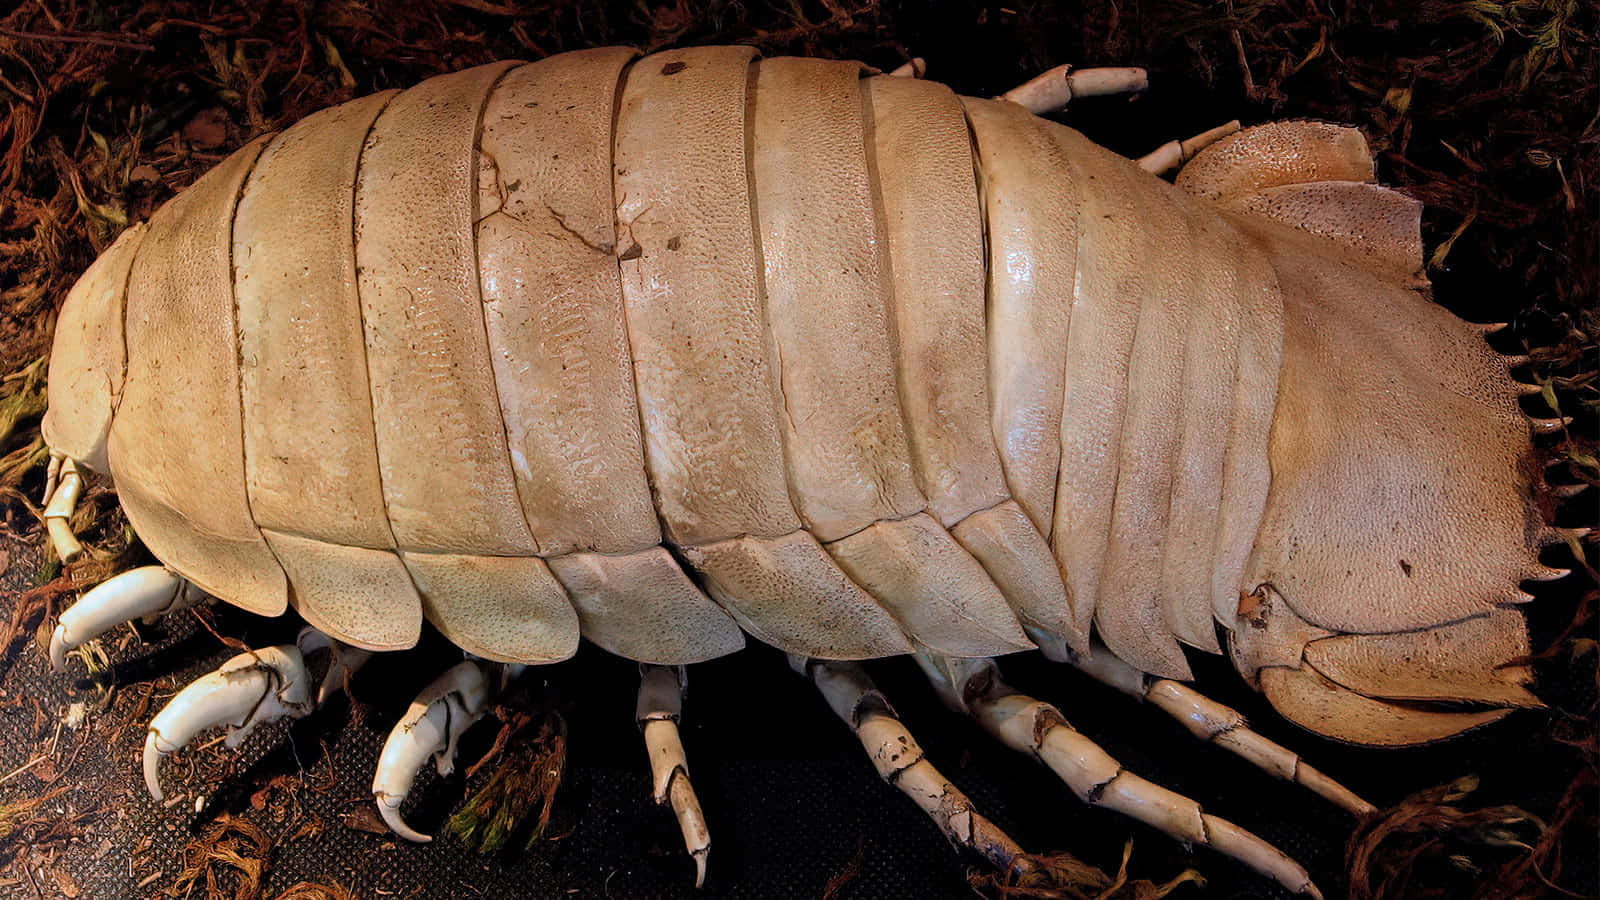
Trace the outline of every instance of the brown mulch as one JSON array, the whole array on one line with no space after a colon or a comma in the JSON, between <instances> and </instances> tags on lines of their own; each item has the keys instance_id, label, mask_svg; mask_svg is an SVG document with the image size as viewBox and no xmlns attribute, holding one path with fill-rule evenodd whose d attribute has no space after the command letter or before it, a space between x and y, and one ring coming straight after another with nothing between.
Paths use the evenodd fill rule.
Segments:
<instances>
[{"instance_id":1,"label":"brown mulch","mask_svg":"<svg viewBox=\"0 0 1600 900\"><path fill-rule=\"evenodd\" d=\"M261 828L246 820L224 815L188 844L184 851L185 868L179 873L168 895L175 898L203 898L207 900L263 900L265 879L273 842Z\"/></svg>"},{"instance_id":2,"label":"brown mulch","mask_svg":"<svg viewBox=\"0 0 1600 900\"><path fill-rule=\"evenodd\" d=\"M1205 879L1194 869L1185 870L1163 884L1129 877L1129 864L1133 854L1134 843L1132 838L1125 843L1118 871L1112 875L1067 853L1044 854L1026 857L1021 864L1004 873L973 871L968 880L976 894L998 900L1161 900L1185 885L1205 886Z\"/></svg>"}]
</instances>

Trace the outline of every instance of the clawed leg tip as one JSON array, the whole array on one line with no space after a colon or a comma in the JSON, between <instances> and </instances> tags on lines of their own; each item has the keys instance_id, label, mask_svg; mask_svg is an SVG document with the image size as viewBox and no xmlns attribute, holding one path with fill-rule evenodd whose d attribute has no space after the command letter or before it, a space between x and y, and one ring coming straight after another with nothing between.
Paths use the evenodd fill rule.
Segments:
<instances>
[{"instance_id":1,"label":"clawed leg tip","mask_svg":"<svg viewBox=\"0 0 1600 900\"><path fill-rule=\"evenodd\" d=\"M159 803L164 802L165 798L159 779L159 767L160 759L167 754L162 753L157 745L158 735L153 731L148 734L144 747L142 761L143 774L146 787L153 800Z\"/></svg>"},{"instance_id":2,"label":"clawed leg tip","mask_svg":"<svg viewBox=\"0 0 1600 900\"><path fill-rule=\"evenodd\" d=\"M432 838L409 827L400 816L399 808L409 794L418 773L429 758L433 758L442 776L452 772L458 737L484 714L490 698L489 681L477 663L468 660L458 664L426 687L412 703L407 713L392 729L382 750L374 776L372 792L382 819L396 835L413 842L428 843Z\"/></svg>"},{"instance_id":3,"label":"clawed leg tip","mask_svg":"<svg viewBox=\"0 0 1600 900\"><path fill-rule=\"evenodd\" d=\"M398 802L394 805L390 805L389 798L379 796L375 798L380 817L393 833L402 838L415 843L429 843L433 842L433 837L413 829L400 817Z\"/></svg>"},{"instance_id":4,"label":"clawed leg tip","mask_svg":"<svg viewBox=\"0 0 1600 900\"><path fill-rule=\"evenodd\" d=\"M300 718L310 712L305 685L307 677L299 653L291 646L278 646L245 653L231 659L216 670L188 684L159 711L149 725L141 762L147 789L157 802L165 800L159 781L160 758L182 749L201 732L220 726L228 727L227 747L237 747L258 724L286 717Z\"/></svg>"},{"instance_id":5,"label":"clawed leg tip","mask_svg":"<svg viewBox=\"0 0 1600 900\"><path fill-rule=\"evenodd\" d=\"M53 631L49 647L49 657L53 670L58 673L64 673L67 667L66 658L68 651L76 648L69 646L64 626L58 624Z\"/></svg>"},{"instance_id":6,"label":"clawed leg tip","mask_svg":"<svg viewBox=\"0 0 1600 900\"><path fill-rule=\"evenodd\" d=\"M86 592L70 607L61 614L51 640L49 653L52 664L57 671L64 671L67 653L126 623L168 613L194 602L198 595L192 596L185 590L186 582L179 576L163 566L155 565L128 570L110 578Z\"/></svg>"},{"instance_id":7,"label":"clawed leg tip","mask_svg":"<svg viewBox=\"0 0 1600 900\"><path fill-rule=\"evenodd\" d=\"M703 887L710 844L710 833L697 797L690 782L686 756L679 734L678 719L682 712L683 692L683 672L679 667L643 665L635 717L642 729L646 751L650 761L654 785L652 796L657 805L670 803L680 826L685 848L696 863L696 888Z\"/></svg>"},{"instance_id":8,"label":"clawed leg tip","mask_svg":"<svg viewBox=\"0 0 1600 900\"><path fill-rule=\"evenodd\" d=\"M695 887L699 889L704 887L705 880L708 868L708 864L709 846L695 851L692 853L696 867L696 872Z\"/></svg>"}]
</instances>

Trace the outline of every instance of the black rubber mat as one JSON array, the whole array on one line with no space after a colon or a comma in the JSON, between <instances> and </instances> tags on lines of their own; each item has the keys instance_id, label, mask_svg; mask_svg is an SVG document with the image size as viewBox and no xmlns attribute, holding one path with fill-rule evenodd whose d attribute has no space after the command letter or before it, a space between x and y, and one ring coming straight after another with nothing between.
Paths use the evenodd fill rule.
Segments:
<instances>
[{"instance_id":1,"label":"black rubber mat","mask_svg":"<svg viewBox=\"0 0 1600 900\"><path fill-rule=\"evenodd\" d=\"M372 830L370 779L385 734L420 687L461 657L435 637L416 652L377 659L352 682L353 695L291 726L267 727L236 754L217 745L176 754L163 768L171 802L157 805L145 793L137 757L147 721L169 696L234 653L187 614L111 641L110 699L75 660L68 675L55 675L31 640L0 660L0 864L0 898L207 898L206 885L176 891L187 850L227 816L254 825L270 840L255 898L271 900L301 881L343 886L361 898L821 898L903 898L972 897L966 876L980 864L953 852L922 814L876 777L855 740L778 653L762 647L690 669L683 739L713 837L708 886L698 891L672 815L649 802L649 771L633 715L637 668L586 646L575 661L529 673L521 688L549 698L565 717L571 744L548 838L531 848L480 857L451 836L418 846ZM439 42L450 50L375 61L354 59L360 34L434 32L433 10L402 22L315 22L318 3L261 4L218 4L233 17L223 37L207 30L208 3L186 3L173 26L137 37L198 58L283 39L271 27L320 27L342 40L363 91L405 83L447 57L466 66L489 54L528 56L602 42L749 40L897 65L908 51L929 58L931 75L971 94L991 95L1055 62L1151 66L1153 90L1138 102L1098 101L1075 106L1066 121L1117 151L1135 155L1226 121L1318 115L1318 45L1308 36L1302 80L1245 101L1231 52L1202 54L1189 32L1228 14L1233 4L1183 3L1161 23L1172 33L1152 37L1139 4L861 4L860 14L835 21L818 3L538 3L560 32L495 12L502 2L456 0L437 22L440 34L470 19L474 38ZM1038 764L1008 750L939 705L909 660L890 660L869 667L934 762L990 816L1030 851L1065 850L1113 872L1132 838L1131 876L1162 882L1193 866L1209 883L1174 896L1266 899L1284 894L1240 866L1104 811L1084 808ZM1338 809L1193 739L1174 721L1031 654L1003 664L1014 685L1052 702L1131 770L1197 799L1208 810L1265 836L1305 864L1329 897L1345 893L1343 845L1354 823ZM1581 754L1558 740L1555 714L1529 711L1439 747L1386 752L1337 746L1288 726L1219 658L1193 658L1200 689L1248 714L1255 726L1380 805L1470 775L1481 784L1464 806L1515 803L1548 818L1582 766ZM1503 319L1530 274L1501 260L1464 252L1491 224L1487 215L1462 240L1448 270L1432 273L1440 302L1473 320ZM196 76L193 84L142 85L140 57L130 51L112 77L82 94L156 95L185 116L215 103L225 89ZM409 822L432 834L488 775L420 778ZM0 532L0 594L7 612L42 569L36 550ZM292 639L298 624L218 609L216 628L255 647ZM1425 53L1445 52L1385 25L1369 30L1367 53L1421 69ZM1563 709L1592 709L1593 665L1544 674L1546 696ZM1573 610L1571 587L1542 591L1534 610L1536 647L1560 630ZM1570 850L1559 884L1583 895L1596 894L1595 855ZM113 32L140 4L94 3L94 27ZM790 5L830 24L808 37L784 32ZM1425 228L1431 252L1462 220L1430 210ZM1385 84L1352 86L1376 117L1391 115ZM461 756L473 760L486 751L495 730L489 723L469 734ZM1486 857L1465 861L1452 886L1465 894ZM1450 134L1480 131L1485 107L1471 106ZM1267 83L1267 63L1256 57L1256 77ZM1568 840L1592 850L1593 833Z\"/></svg>"},{"instance_id":2,"label":"black rubber mat","mask_svg":"<svg viewBox=\"0 0 1600 900\"><path fill-rule=\"evenodd\" d=\"M479 857L450 835L423 846L370 832L370 778L382 739L416 691L460 656L441 643L375 660L351 682L359 704L341 700L291 727L268 727L236 754L219 746L172 756L162 767L170 802L158 806L145 793L137 761L145 721L175 688L232 655L190 615L145 630L150 642L115 649L117 689L109 709L88 713L78 725L59 725L74 707L97 696L78 661L69 675L55 675L32 645L8 662L0 711L0 769L11 773L53 746L52 762L11 776L15 784L52 797L40 813L53 822L80 822L71 840L49 840L38 823L30 836L41 889L75 885L84 897L161 897L184 866L184 849L222 816L238 816L261 827L273 842L265 884L268 899L301 880L341 884L363 897L820 897L831 879L855 867L837 898L967 897L966 872L981 863L955 854L918 810L876 778L855 740L779 654L765 647L691 668L684 732L694 779L714 836L709 883L698 892L672 816L649 802L649 772L632 714L637 667L588 647L570 663L531 672L520 688L544 694L565 713L570 761L557 797L550 838L530 849ZM1168 838L1107 812L1084 808L1038 764L1004 748L936 702L913 665L902 659L870 667L930 756L992 818L1031 851L1065 850L1114 872L1125 840L1134 839L1131 874L1160 882L1191 866L1205 874L1212 897L1268 898L1284 895L1241 867L1203 850L1188 852ZM1073 723L1133 770L1196 798L1206 809L1265 835L1305 864L1331 896L1342 889L1342 847L1353 822L1319 799L1199 743L1166 717L1033 654L1006 662L1013 683L1059 705ZM1380 805L1419 789L1476 773L1483 781L1473 803L1513 802L1547 811L1573 778L1577 757L1545 735L1541 713L1528 713L1441 747L1406 751L1361 750L1332 745L1284 724L1218 659L1197 660L1200 686L1250 715L1260 730L1294 748ZM486 776L438 778L430 772L420 778L410 824L432 833ZM294 624L219 609L216 627L255 646L293 638ZM463 744L464 760L482 755L496 728L486 723ZM1566 874L1566 884L1592 884L1593 871Z\"/></svg>"}]
</instances>

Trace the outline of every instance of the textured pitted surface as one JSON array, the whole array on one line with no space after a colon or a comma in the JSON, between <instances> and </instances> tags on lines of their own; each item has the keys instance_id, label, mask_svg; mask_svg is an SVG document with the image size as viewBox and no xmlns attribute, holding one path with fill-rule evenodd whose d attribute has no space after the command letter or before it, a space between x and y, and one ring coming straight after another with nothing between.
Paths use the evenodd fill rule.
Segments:
<instances>
[{"instance_id":1,"label":"textured pitted surface","mask_svg":"<svg viewBox=\"0 0 1600 900\"><path fill-rule=\"evenodd\" d=\"M395 93L387 92L311 115L267 145L245 184L234 218L234 296L237 305L246 473L252 515L294 587L293 604L301 616L339 632L364 634L375 645L403 646L414 640L421 627L421 600L396 553L376 460L374 424L354 255L351 251L355 178L368 130Z\"/></svg>"},{"instance_id":2,"label":"textured pitted surface","mask_svg":"<svg viewBox=\"0 0 1600 900\"><path fill-rule=\"evenodd\" d=\"M781 407L779 414L791 493L806 528L824 544L857 532L878 520L902 518L920 512L926 504L914 481L896 382L896 357L890 329L888 259L868 168L859 65L825 60L775 59L757 62L749 126L753 146L749 187L758 229L764 305Z\"/></svg>"},{"instance_id":3,"label":"textured pitted surface","mask_svg":"<svg viewBox=\"0 0 1600 900\"><path fill-rule=\"evenodd\" d=\"M778 418L778 390L760 293L759 259L747 185L747 78L754 51L748 48L706 48L660 53L631 69L619 102L616 129L615 185L624 298L646 444L648 469L669 540L699 545L746 535L774 539L802 525L790 502Z\"/></svg>"},{"instance_id":4,"label":"textured pitted surface","mask_svg":"<svg viewBox=\"0 0 1600 900\"><path fill-rule=\"evenodd\" d=\"M82 122L109 139L113 155L128 143L119 126L140 129L130 162L153 162L159 174L139 175L127 196L118 191L127 168L115 165L106 181L94 176L95 145L83 143L79 149L87 196L95 203L107 197L135 220L147 216L152 203L193 178L196 172L216 159L203 151L188 154L175 132L193 103L222 105L234 114L223 152L263 127L282 127L307 110L379 87L406 86L437 71L510 55L537 54L596 41L619 40L659 47L665 41L696 41L710 38L750 39L774 51L864 56L887 70L900 62L901 51L926 54L934 77L953 79L978 96L989 96L1055 61L1152 64L1152 92L1132 103L1114 100L1077 103L1066 120L1133 156L1168 138L1189 134L1236 115L1250 122L1278 114L1312 114L1365 125L1381 155L1382 177L1430 200L1425 232L1432 246L1463 222L1468 199L1455 189L1471 185L1470 202L1484 205L1460 239L1438 248L1436 260L1453 244L1441 287L1441 302L1471 318L1494 322L1515 317L1516 323L1495 345L1508 353L1522 339L1541 347L1541 314L1570 305L1582 292L1567 293L1558 286L1583 283L1595 267L1577 264L1590 253L1563 254L1563 247L1586 246L1585 204L1562 215L1561 192L1570 176L1575 187L1582 184L1581 147L1559 136L1566 112L1539 122L1551 110L1550 95L1559 92L1581 129L1583 104L1561 87L1583 54L1554 54L1552 66L1523 70L1522 87L1495 91L1499 78L1517 79L1516 66L1531 39L1508 28L1505 35L1457 17L1442 23L1409 18L1391 24L1392 11L1328 20L1286 3L1262 7L1263 20L1287 26L1240 30L1229 17L1126 7L1118 14L1066 6L1010 13L955 3L949 16L903 15L899 4L878 5L853 23L813 22L791 30L786 6L746 25L742 13L728 13L719 5L700 11L695 3L657 8L651 16L634 13L628 3L564 5L549 21L523 22L509 29L499 16L441 3L425 2L396 8L376 30L368 25L364 6L332 2L314 38L331 40L356 76L351 78L334 52L295 55L294 6L239 12L235 3L220 3L207 10L216 26L200 28L153 26L141 37L140 29L160 8L141 7L140 19L122 17L137 4L95 4L90 21L73 15L75 3L49 3L67 24L57 24L49 9L37 4L19 6L11 28L35 32L98 27L122 30L125 38L158 44L158 53L61 43L45 35L12 44L19 55L33 58L36 70L59 86L96 85L69 115L61 114L74 97L55 89L48 105L53 112L30 150L25 140L15 149L39 162L32 177L40 198L56 196L52 208L71 211L74 191L61 190L62 168L45 163L46 147L54 154L58 134L71 156ZM1440 753L1357 756L1373 771L1411 771L1393 784L1410 788L1470 771L1482 771L1491 799L1513 797L1543 815L1551 798L1539 791L1540 778L1551 773L1557 781L1566 774L1539 751L1545 719L1536 714L1519 714L1496 733L1517 749L1484 757L1475 738ZM891 836L886 843L869 842L864 877L842 897L884 895L922 890L924 896L937 893L918 880L929 869L960 875L937 845L932 853L884 850L899 841ZM281 848L272 880L280 888L297 873L321 876L379 868L411 873L414 867L398 853L372 850L369 861L344 862L347 842L332 836ZM200 45L224 47L218 25L246 35L239 54L258 66L261 88L240 99L228 90L218 98L208 77L193 79L169 76L187 61L202 70L208 61ZM1124 721L1105 723L1095 734L1127 734L1136 745L1166 752L1177 750L1165 732L1139 729L1141 716L1127 709L1118 697L1073 694L1070 713L1080 726L1093 729L1098 704ZM79 217L62 214L68 239L45 245L48 250L64 244L69 250L46 271L46 307L66 294L66 283L89 261L84 251L103 236L91 209ZM780 819L769 830L790 840L778 843L784 864L761 868L761 892L781 895L779 884L803 885L797 892L814 897L820 890L821 877L801 860L811 843ZM810 698L780 690L784 681L759 668L730 671L714 666L713 677L744 676L748 683L779 686L778 695L755 697L746 708L707 707L703 684L695 713L713 722L721 715L760 721L765 702L779 706L785 715L804 715ZM1241 777L1230 788L1248 794L1253 820L1291 846L1302 843L1302 836L1286 832L1278 820L1284 810L1305 810L1305 804L1287 792ZM819 853L815 864L826 874L855 849L849 840L856 798L883 795L880 784L841 779L840 798L828 807L841 811L839 854ZM1085 824L1068 805L1054 839L1029 846L1082 848L1078 841L1129 831L1104 817ZM741 865L745 856L733 845L757 834L760 818L741 814L735 803L717 821L737 823L738 835L721 837L720 865ZM978 769L991 756L969 735L959 741L940 740L948 722L918 729L931 752L948 758L974 744ZM649 867L631 866L606 886L613 897L660 892L651 880L637 877ZM177 119L139 120L123 115L129 102L159 109L174 96L181 98ZM444 854L429 885L465 889L459 876L463 866L456 854ZM478 888L538 895L523 877L499 875L474 882ZM750 801L777 808L798 794L780 784L769 791L750 791ZM31 749L7 734L6 773L31 761ZM29 796L41 766L7 780L7 797ZM192 653L163 654L138 677L169 673ZM30 684L30 693L47 707L82 696L84 692L63 693ZM9 345L13 359L43 351L46 328L39 328L39 337ZM1161 849L1159 839L1145 839L1136 850L1133 872L1156 875L1162 867L1140 868L1148 852ZM176 828L163 828L161 819L129 830L169 836L183 833L182 809L166 811L180 818ZM1073 677L1050 667L1028 669L1032 684L1051 684ZM813 772L802 761L768 766L778 781L786 781L788 772ZM1216 866L1206 866L1214 895L1234 893ZM1538 589L1542 602L1536 605L1565 621L1560 599ZM1555 881L1581 892L1591 889L1568 868ZM569 881L586 893L603 893L597 881L582 874ZM357 781L368 772L370 760L357 753L348 761ZM1114 838L1104 853L1082 850L1096 862L1115 865ZM93 839L62 856L81 861L96 852ZM328 848L323 867L308 861L310 844ZM899 702L904 709L919 688L914 684L900 684ZM1227 793L1219 783L1208 805L1224 812ZM1299 737L1296 744L1310 755L1333 751ZM674 874L665 857L654 861L662 881ZM1137 767L1168 776L1139 758L1116 752ZM60 63L70 52L73 62L89 61L89 74ZM1430 39L1448 34L1442 54L1434 59ZM898 881L887 871L902 852L905 866ZM252 817L272 822L278 804L270 804ZM93 755L85 752L74 776L94 767ZM1399 794L1373 787L1373 799L1382 802ZM25 704L7 717L26 722L31 716ZM1242 33L1247 56L1235 61L1235 43ZM829 834L819 827L807 835L828 846ZM642 825L648 809L624 806ZM46 872L35 870L47 896L52 891ZM35 87L9 71L9 78L31 93ZM1208 691L1219 683L1197 666ZM1324 866L1309 857L1325 886L1334 876L1320 874ZM1585 28L1566 33L1581 48ZM404 897L411 884L384 884ZM100 851L107 865L119 860L120 853ZM147 651L134 647L121 658L140 658ZM818 740L834 734L828 727L814 728ZM893 823L892 809L870 817ZM1329 829L1322 838L1337 843L1339 829ZM635 758L622 760L618 772L639 764ZM1542 362L1536 369L1542 377L1556 367ZM1257 721L1275 721L1257 705ZM1039 795L1006 798L1036 804ZM388 41L406 41L405 47L390 52ZM1461 97L1467 97L1468 114L1459 115ZM133 685L130 699L137 699L144 685ZM625 727L616 735L625 741L634 737ZM964 774L957 777L970 790L978 791ZM606 875L610 870L597 862L593 868ZM725 893L730 885L723 881L714 889ZM1592 684L1592 671L1577 677ZM451 841L430 850L449 851ZM719 769L740 769L718 760ZM1427 759L1443 765L1412 765ZM26 884L7 888L29 893ZM623 805L636 798L621 793ZM18 446L29 437L25 425ZM704 742L690 748L703 754ZM19 867L10 873L23 882ZM1287 64L1274 64L1292 52ZM66 733L62 745L73 747Z\"/></svg>"},{"instance_id":5,"label":"textured pitted surface","mask_svg":"<svg viewBox=\"0 0 1600 900\"><path fill-rule=\"evenodd\" d=\"M992 427L1009 489L1041 534L1050 535L1060 466L1063 392L1078 255L1078 215L1083 187L1070 170L1049 126L1009 102L964 100L977 160L977 182L983 202L989 258L988 314L988 362ZM1036 181L1033 172L1060 172L1057 178Z\"/></svg>"},{"instance_id":6,"label":"textured pitted surface","mask_svg":"<svg viewBox=\"0 0 1600 900\"><path fill-rule=\"evenodd\" d=\"M1537 555L1539 514L1533 508L1533 468L1526 416L1520 410L1505 361L1483 342L1482 328L1461 321L1409 288L1373 274L1350 260L1312 251L1313 239L1276 228L1274 262L1287 295L1284 362L1278 414L1273 423L1271 492L1250 577L1256 582L1272 582L1301 616L1331 630L1372 633L1431 627L1525 599L1517 583L1542 571Z\"/></svg>"},{"instance_id":7,"label":"textured pitted surface","mask_svg":"<svg viewBox=\"0 0 1600 900\"><path fill-rule=\"evenodd\" d=\"M1307 121L1289 121L1264 124L1218 141L1207 152L1182 168L1175 183L1202 198L1217 199L1232 195L1245 195L1280 185L1332 181L1373 182L1376 169L1360 130L1330 123Z\"/></svg>"},{"instance_id":8,"label":"textured pitted surface","mask_svg":"<svg viewBox=\"0 0 1600 900\"><path fill-rule=\"evenodd\" d=\"M1197 171L1175 185L1010 102L961 99L943 87L873 74L854 62L758 57L751 49L721 46L646 56L616 49L481 66L331 110L243 150L157 216L128 277L129 372L110 462L156 554L224 599L270 613L290 598L305 619L344 641L378 650L410 647L424 617L462 649L495 661L547 663L571 656L582 632L632 657L667 663L703 660L742 646L732 623L787 652L862 659L918 647L957 657L1004 655L1042 641L1085 648L1091 625L1114 656L1159 677L1192 676L1180 642L1218 653L1213 617L1232 631L1241 660L1300 669L1294 628L1239 634L1237 598L1270 584L1280 616L1345 635L1438 627L1517 598L1516 578L1538 574L1523 425L1505 363L1468 327L1420 296L1417 204L1373 184L1364 142L1347 129L1300 121L1250 129L1200 153ZM185 391L221 437L194 427L140 442ZM1380 698L1384 670L1406 664L1390 647L1368 653L1352 692ZM73 301L118 310L117 254ZM104 397L88 390L80 427L93 433ZM1497 617L1494 635L1515 645L1517 622ZM1431 404L1459 414L1421 429ZM1273 673L1268 693L1284 699L1287 673ZM175 252L199 261L177 275Z\"/></svg>"},{"instance_id":9,"label":"textured pitted surface","mask_svg":"<svg viewBox=\"0 0 1600 900\"><path fill-rule=\"evenodd\" d=\"M484 328L473 227L477 201L475 149L478 118L490 90L510 64L495 64L432 79L395 97L370 129L357 176L353 243L377 436L376 464L381 475L388 516L401 551L533 556L538 548L522 514Z\"/></svg>"},{"instance_id":10,"label":"textured pitted surface","mask_svg":"<svg viewBox=\"0 0 1600 900\"><path fill-rule=\"evenodd\" d=\"M1092 615L1111 650L1154 673L1189 674L1172 633L1211 650L1203 594L1212 560L1194 535L1228 490L1220 412L1238 346L1229 290L1249 248L1218 215L1071 132L1004 103L960 100L942 86L870 76L855 63L756 57L746 48L702 48L637 59L626 49L484 66L329 110L241 154L157 220L158 244L132 267L136 351L127 420L113 430L138 520L143 492L180 493L186 438L209 478L186 493L213 520L184 545L177 524L155 525L158 554L226 599L271 612L280 562L300 614L336 637L377 650L410 646L424 616L460 646L487 658L542 663L570 656L585 625L609 646L663 661L701 659L739 646L686 579L660 579L671 557L627 559L669 537L740 624L788 651L858 658L902 651L889 616L912 642L962 657L1030 648L1017 617L1081 646ZM187 302L219 325L185 348L210 364L208 408L220 425L242 416L245 443L175 434L167 469L138 468L152 452L125 437L154 399L194 388L159 378L175 313L152 274L181 226L203 240L216 219L229 226L208 267L186 273ZM208 545L221 536L255 552L256 585L217 580ZM630 619L604 568L631 585L662 584L668 615ZM598 551L615 561L559 564L583 593L575 599L545 559ZM1169 517L1185 534L1166 551ZM1256 485L1231 491L1254 509Z\"/></svg>"},{"instance_id":11,"label":"textured pitted surface","mask_svg":"<svg viewBox=\"0 0 1600 900\"><path fill-rule=\"evenodd\" d=\"M892 330L897 343L900 402L918 483L934 516L948 528L966 516L1004 501L1008 496L992 429L987 367L972 366L969 361L987 357L987 308L969 300L986 292L987 264L983 214L979 206L968 125L960 100L944 85L910 78L870 78L862 85L869 118L868 163L892 268Z\"/></svg>"},{"instance_id":12,"label":"textured pitted surface","mask_svg":"<svg viewBox=\"0 0 1600 900\"><path fill-rule=\"evenodd\" d=\"M81 294L85 299L69 304L56 325L56 332L71 338L51 356L56 373L48 382L49 397L79 397L76 402L61 402L47 412L41 427L47 442L95 471L108 472L105 444L115 406L119 403L126 366L124 323L125 288L136 252L148 227L140 222L122 233L84 272L69 294Z\"/></svg>"},{"instance_id":13,"label":"textured pitted surface","mask_svg":"<svg viewBox=\"0 0 1600 900\"><path fill-rule=\"evenodd\" d=\"M318 112L293 126L265 147L244 187L234 218L234 296L237 306L246 469L253 518L265 530L305 535L354 547L389 549L394 547L375 458L374 426L354 255L350 252L355 178L367 132L395 92L386 92Z\"/></svg>"},{"instance_id":14,"label":"textured pitted surface","mask_svg":"<svg viewBox=\"0 0 1600 900\"><path fill-rule=\"evenodd\" d=\"M611 157L614 94L633 50L608 48L537 62L510 70L486 102L479 146L477 252L490 354L522 507L543 557L583 551L622 555L660 544L661 534L646 478L617 257Z\"/></svg>"},{"instance_id":15,"label":"textured pitted surface","mask_svg":"<svg viewBox=\"0 0 1600 900\"><path fill-rule=\"evenodd\" d=\"M152 219L136 256L127 286L126 317L127 374L107 445L111 472L120 489L120 502L136 530L153 553L208 591L260 614L279 615L287 606L287 580L251 515L246 486L232 266L232 226L235 201L251 165L267 141L263 138L248 144L164 207Z\"/></svg>"}]
</instances>

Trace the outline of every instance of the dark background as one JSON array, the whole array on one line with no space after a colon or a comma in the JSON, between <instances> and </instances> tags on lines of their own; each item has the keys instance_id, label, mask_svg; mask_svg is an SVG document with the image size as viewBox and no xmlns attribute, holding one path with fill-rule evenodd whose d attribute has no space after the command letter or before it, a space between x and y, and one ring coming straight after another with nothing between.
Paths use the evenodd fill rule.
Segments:
<instances>
[{"instance_id":1,"label":"dark background","mask_svg":"<svg viewBox=\"0 0 1600 900\"><path fill-rule=\"evenodd\" d=\"M574 661L532 673L524 696L561 711L571 742L547 840L528 850L478 857L451 836L420 848L365 830L371 769L386 732L415 692L456 658L442 642L373 663L353 682L353 695L291 728L269 728L236 756L218 747L178 755L163 770L175 804L161 809L145 795L135 761L145 721L176 688L234 653L190 615L107 642L111 667L96 677L51 675L33 638L74 587L141 560L108 491L91 490L78 524L102 555L64 574L44 559L33 512L42 481L38 361L46 351L55 307L98 248L243 142L336 101L486 61L613 43L652 48L711 42L757 43L765 52L857 57L886 70L921 55L935 77L970 95L993 95L1056 63L1147 66L1154 86L1140 99L1084 101L1062 120L1129 156L1226 121L1310 116L1361 125L1380 160L1380 178L1427 201L1424 226L1438 300L1472 321L1511 321L1496 346L1533 357L1521 376L1544 384L1575 426L1545 442L1558 483L1595 482L1595 469L1597 74L1595 6L1566 2L1321 4L1289 2L1063 4L611 2L119 3L31 0L0 16L0 90L6 102L0 152L0 626L8 650L0 670L0 896L277 898L302 881L367 897L822 897L837 875L837 898L968 896L973 861L953 854L921 813L875 778L854 739L778 654L764 647L691 669L684 742L714 838L709 886L698 893L671 814L648 803L649 772L632 719L636 667L588 648ZM1388 896L1521 896L1595 893L1593 570L1537 589L1531 612L1543 697L1552 705L1439 747L1389 752L1340 747L1288 727L1219 659L1194 659L1199 686L1382 807L1469 774L1481 780L1459 809L1514 805L1550 824L1544 831L1508 811L1443 837L1395 838L1357 886ZM1077 802L1043 770L939 707L911 664L897 659L871 668L934 762L1030 851L1068 851L1115 874L1125 839L1134 839L1130 876L1163 882L1192 865L1209 879L1205 897L1278 897L1270 885L1230 862ZM1008 679L1050 701L1126 765L1280 844L1333 896L1350 885L1344 845L1355 824L1340 811L1194 740L1162 715L1034 656L1006 661ZM422 781L412 824L432 833L490 773ZM297 624L218 609L214 628L254 646L292 638ZM1594 520L1594 490L1552 512L1563 525ZM484 753L496 729L484 724L463 747L466 762ZM63 725L72 703L89 706L83 725ZM200 881L178 889L186 868Z\"/></svg>"}]
</instances>

